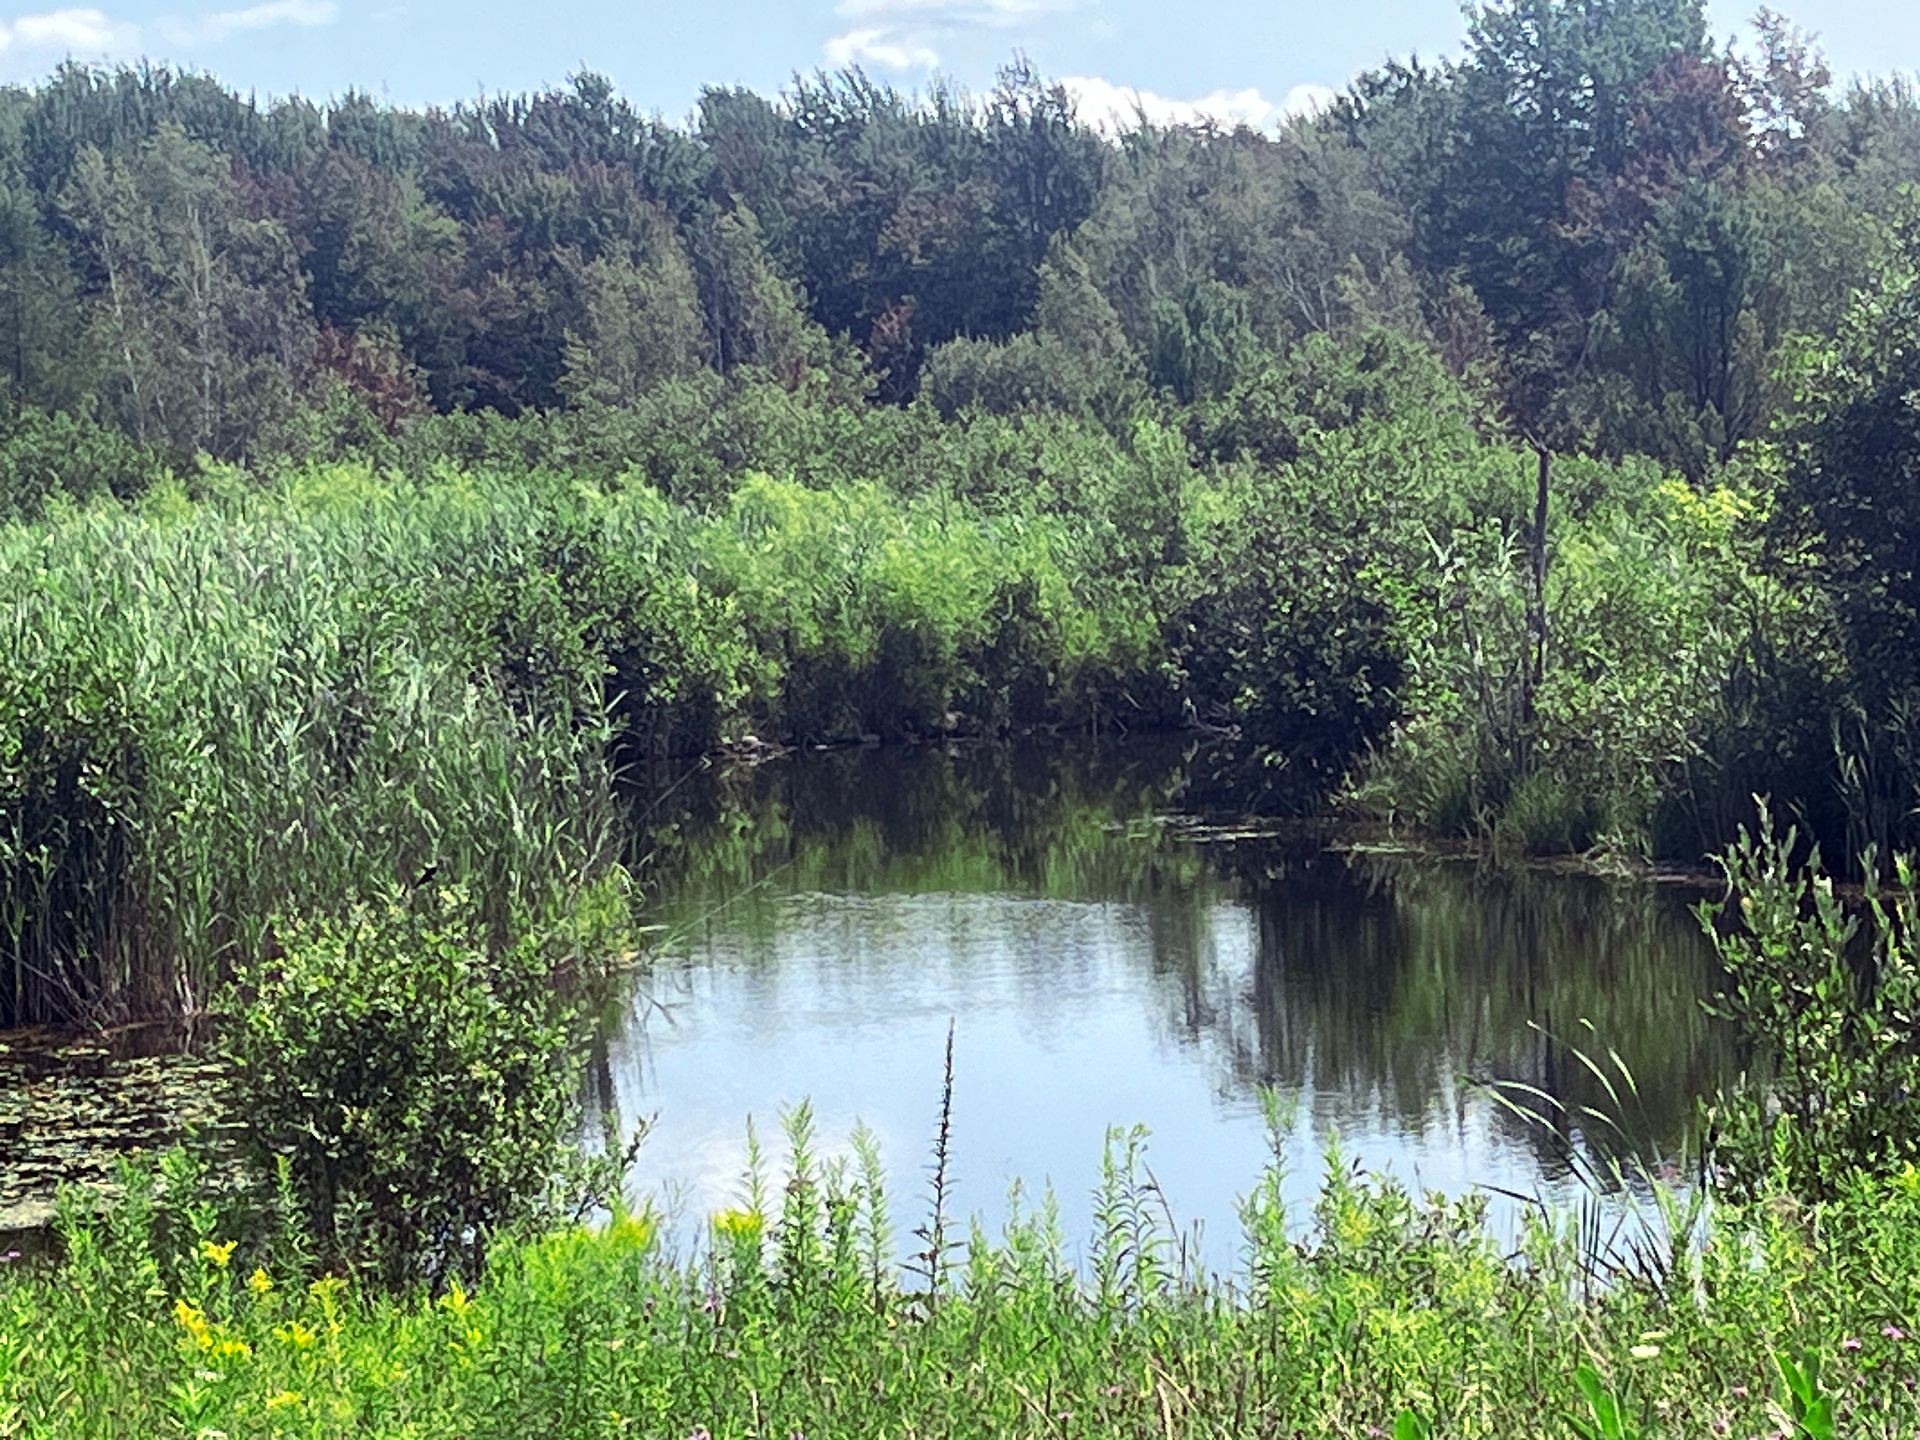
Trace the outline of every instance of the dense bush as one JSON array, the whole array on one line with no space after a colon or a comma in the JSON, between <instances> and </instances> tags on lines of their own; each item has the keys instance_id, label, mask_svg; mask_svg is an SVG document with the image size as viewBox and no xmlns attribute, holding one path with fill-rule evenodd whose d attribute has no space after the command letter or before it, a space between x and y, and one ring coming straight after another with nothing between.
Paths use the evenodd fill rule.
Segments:
<instances>
[{"instance_id":1,"label":"dense bush","mask_svg":"<svg viewBox=\"0 0 1920 1440\"><path fill-rule=\"evenodd\" d=\"M139 495L165 469L165 452L139 443L118 430L98 424L72 411L48 412L29 407L10 407L4 394L0 392L0 520L36 517L53 496L79 501L104 495L124 499Z\"/></svg>"},{"instance_id":2,"label":"dense bush","mask_svg":"<svg viewBox=\"0 0 1920 1440\"><path fill-rule=\"evenodd\" d=\"M569 915L515 916L504 934L463 890L426 879L411 893L395 892L337 915L277 924L268 955L241 963L232 989L224 1044L233 1077L233 1102L265 1175L281 1172L300 1210L296 1227L331 1267L368 1270L388 1287L477 1276L490 1244L504 1231L569 1218L590 1198L577 1157L584 1048L585 988L620 947L623 915L618 894L584 897Z\"/></svg>"},{"instance_id":3,"label":"dense bush","mask_svg":"<svg viewBox=\"0 0 1920 1440\"><path fill-rule=\"evenodd\" d=\"M1703 493L1632 467L1557 462L1553 470L1542 647L1535 665L1529 535L1495 511L1434 534L1430 564L1401 571L1410 658L1400 700L1403 718L1358 789L1365 801L1427 827L1487 834L1529 852L1581 851L1600 846L1641 856L1653 850L1655 813L1685 795L1698 811L1713 807L1718 776L1702 751L1741 666L1789 602L1782 588L1751 572L1754 506L1731 489ZM1668 855L1695 862L1726 838L1715 818L1693 834L1672 831Z\"/></svg>"}]
</instances>

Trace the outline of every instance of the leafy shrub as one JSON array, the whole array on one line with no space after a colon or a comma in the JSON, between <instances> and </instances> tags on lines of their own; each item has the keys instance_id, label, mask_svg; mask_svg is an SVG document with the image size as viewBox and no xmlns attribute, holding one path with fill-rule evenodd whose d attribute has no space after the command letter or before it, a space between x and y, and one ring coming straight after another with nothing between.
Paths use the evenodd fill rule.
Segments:
<instances>
[{"instance_id":1,"label":"leafy shrub","mask_svg":"<svg viewBox=\"0 0 1920 1440\"><path fill-rule=\"evenodd\" d=\"M1920 912L1910 860L1895 861L1895 890L1881 890L1870 860L1862 905L1849 908L1821 869L1817 848L1802 865L1795 860L1798 835L1792 827L1780 834L1764 804L1755 832L1745 831L1721 862L1737 904L1702 904L1700 911L1728 977L1714 1008L1757 1046L1758 1069L1716 1104L1713 1117L1716 1158L1736 1192L1758 1193L1775 1184L1818 1199L1835 1196L1857 1170L1891 1174L1920 1161Z\"/></svg>"},{"instance_id":2,"label":"leafy shrub","mask_svg":"<svg viewBox=\"0 0 1920 1440\"><path fill-rule=\"evenodd\" d=\"M278 956L245 964L237 976L227 1041L238 1104L260 1158L284 1164L305 1213L301 1218L326 1261L367 1265L389 1286L478 1275L491 1241L502 1232L555 1219L587 1198L594 1176L577 1162L583 1046L582 1011L568 991L583 980L581 959L610 952L615 936L604 894L550 935L523 924L509 936L485 924L467 892L451 886L359 904L341 916L294 920L281 930Z\"/></svg>"},{"instance_id":3,"label":"leafy shrub","mask_svg":"<svg viewBox=\"0 0 1920 1440\"><path fill-rule=\"evenodd\" d=\"M79 499L109 496L123 500L139 495L164 468L163 452L139 443L122 432L69 412L45 412L29 406L8 417L0 406L0 518L34 518L54 494Z\"/></svg>"}]
</instances>

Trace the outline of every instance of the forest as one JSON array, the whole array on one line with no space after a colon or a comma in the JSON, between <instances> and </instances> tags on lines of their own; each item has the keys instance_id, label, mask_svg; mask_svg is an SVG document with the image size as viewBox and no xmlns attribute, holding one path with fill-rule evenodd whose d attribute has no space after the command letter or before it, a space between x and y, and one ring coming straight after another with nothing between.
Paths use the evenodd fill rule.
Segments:
<instances>
[{"instance_id":1,"label":"forest","mask_svg":"<svg viewBox=\"0 0 1920 1440\"><path fill-rule=\"evenodd\" d=\"M183 1023L216 1064L231 1134L126 1167L110 1198L67 1190L44 1264L0 1243L0 1440L43 1435L1062 1435L1512 1435L1515 1415L1583 1440L1906 1433L1920 1369L1920 932L1911 862L1920 831L1920 87L1901 74L1837 84L1813 39L1770 10L1732 41L1712 35L1703 0L1480 0L1452 57L1387 63L1280 126L1099 124L1017 54L990 91L896 89L858 70L799 74L777 95L714 87L677 123L587 69L559 89L429 108L244 94L200 72L72 65L0 92L0 1084L29 1038ZM611 996L648 970L662 875L748 894L804 850L807 805L748 811L751 767L824 748L996 744L1043 780L923 784L946 829L932 890L1036 866L1077 899L1092 853L1167 820L1095 809L1020 747L1148 735L1192 744L1159 810L1314 820L1375 841L1608 877L1718 877L1697 911L1717 992L1665 953L1545 982L1533 941L1474 971L1416 898L1403 904L1431 959L1411 1018L1476 1038L1492 1015L1562 1077L1507 1107L1567 1149L1588 1198L1494 1239L1481 1194L1446 1198L1329 1158L1309 1216L1288 1210L1284 1119L1241 1207L1240 1269L1228 1280L1192 1260L1136 1133L1109 1134L1088 1248L1070 1251L1047 1200L970 1231L946 1195L955 1082L951 1025L924 1224L898 1224L870 1133L830 1157L804 1103L788 1111L774 1185L752 1134L750 1192L680 1251L585 1107ZM1631 1019L1641 986L1704 1028L1739 1076L1642 1099L1614 1040L1541 996ZM1282 984L1321 922L1271 907L1251 927L1283 960L1256 974L1279 1051L1312 1051ZM1126 894L1194 888L1215 861L1129 850ZM1679 1158L1593 1141L1648 1106L1678 1115ZM728 776L697 827L672 809L703 756ZM1368 906L1404 883L1386 858L1355 912L1382 953L1399 942ZM1631 906L1582 893L1557 935L1615 926ZM844 848L883 874L885 825L853 816ZM1216 868L1278 894L1288 873L1259 852ZM1363 1047L1380 1014L1325 979ZM20 1122L0 1093L0 1200ZM1453 994L1455 969L1503 992Z\"/></svg>"}]
</instances>

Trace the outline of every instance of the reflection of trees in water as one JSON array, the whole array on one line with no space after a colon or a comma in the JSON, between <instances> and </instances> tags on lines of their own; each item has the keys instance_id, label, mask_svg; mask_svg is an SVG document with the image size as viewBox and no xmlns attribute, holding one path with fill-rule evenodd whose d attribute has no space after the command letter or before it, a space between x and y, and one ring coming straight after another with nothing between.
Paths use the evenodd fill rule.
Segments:
<instances>
[{"instance_id":1,"label":"reflection of trees in water","mask_svg":"<svg viewBox=\"0 0 1920 1440\"><path fill-rule=\"evenodd\" d=\"M1154 983L1172 1033L1184 1043L1219 1049L1230 1088L1306 1088L1403 1126L1458 1125L1462 1077L1532 1084L1570 1105L1614 1109L1602 1086L1562 1042L1617 1052L1638 1080L1640 1103L1628 1117L1639 1138L1671 1153L1725 1064L1725 1046L1698 1006L1710 983L1712 957L1680 895L1547 873L1487 873L1459 863L1338 855L1272 842L1196 845L1157 832L1146 820L1180 804L1190 756L1180 745L1028 745L832 752L689 777L641 822L669 919L727 908L729 929L770 935L779 911L759 896L812 891L857 895L1009 894L1127 902L1139 908ZM1503 1132L1553 1160L1550 1134L1499 1111Z\"/></svg>"},{"instance_id":2,"label":"reflection of trees in water","mask_svg":"<svg viewBox=\"0 0 1920 1440\"><path fill-rule=\"evenodd\" d=\"M636 819L637 847L647 855L660 892L684 903L730 900L779 873L785 888L854 893L985 891L1118 899L1203 869L1196 858L1183 861L1119 832L1171 807L1184 781L1185 749L1165 742L1134 745L966 745L824 752L753 766L695 772L647 789L671 791Z\"/></svg>"},{"instance_id":3,"label":"reflection of trees in water","mask_svg":"<svg viewBox=\"0 0 1920 1440\"><path fill-rule=\"evenodd\" d=\"M1462 1080L1520 1081L1573 1107L1621 1110L1571 1046L1603 1060L1610 1047L1635 1077L1638 1093L1618 1116L1639 1148L1672 1154L1690 1127L1696 1097L1710 1090L1727 1065L1725 1040L1699 1008L1713 976L1710 952L1680 898L1645 887L1613 886L1584 878L1520 873L1488 874L1460 864L1317 855L1275 863L1244 847L1229 864L1256 919L1250 976L1183 961L1182 1019L1189 1029L1199 1017L1218 1030L1236 1086L1267 1084L1343 1097L1410 1128L1441 1121ZM1496 1109L1502 1132L1554 1159L1555 1143L1549 1131Z\"/></svg>"}]
</instances>

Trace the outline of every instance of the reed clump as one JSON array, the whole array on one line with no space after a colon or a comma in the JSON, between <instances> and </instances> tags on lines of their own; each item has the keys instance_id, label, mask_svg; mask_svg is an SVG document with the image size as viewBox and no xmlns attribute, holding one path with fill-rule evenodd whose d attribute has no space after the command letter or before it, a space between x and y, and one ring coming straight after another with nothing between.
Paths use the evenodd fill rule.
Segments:
<instances>
[{"instance_id":1,"label":"reed clump","mask_svg":"<svg viewBox=\"0 0 1920 1440\"><path fill-rule=\"evenodd\" d=\"M311 505L257 502L231 507L91 508L37 527L0 530L0 720L0 1026L203 1008L234 957L269 949L272 916L326 909L435 870L467 880L491 905L533 907L618 859L605 718L596 692L552 676L535 704L514 704L501 659L462 642L460 599L522 560L526 542L512 506Z\"/></svg>"}]
</instances>

